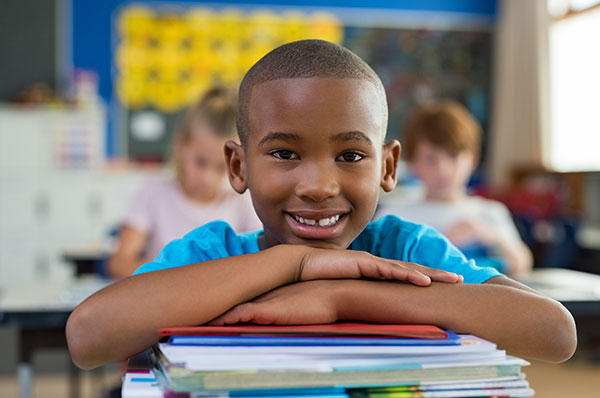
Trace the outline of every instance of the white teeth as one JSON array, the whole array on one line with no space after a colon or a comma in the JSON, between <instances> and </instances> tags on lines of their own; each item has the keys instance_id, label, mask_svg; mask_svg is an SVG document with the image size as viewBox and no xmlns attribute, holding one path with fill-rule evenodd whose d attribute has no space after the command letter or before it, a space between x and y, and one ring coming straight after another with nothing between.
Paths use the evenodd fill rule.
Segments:
<instances>
[{"instance_id":1,"label":"white teeth","mask_svg":"<svg viewBox=\"0 0 600 398\"><path fill-rule=\"evenodd\" d=\"M340 218L340 215L336 215L331 217L317 220L309 219L297 216L293 216L297 221L306 225L313 226L318 225L323 227L328 226L334 225Z\"/></svg>"}]
</instances>

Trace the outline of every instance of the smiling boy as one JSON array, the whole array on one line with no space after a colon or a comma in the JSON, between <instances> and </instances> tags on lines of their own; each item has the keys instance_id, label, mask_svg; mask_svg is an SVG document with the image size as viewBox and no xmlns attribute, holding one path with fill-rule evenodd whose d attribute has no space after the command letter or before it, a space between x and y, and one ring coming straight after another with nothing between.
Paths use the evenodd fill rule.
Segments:
<instances>
[{"instance_id":1,"label":"smiling boy","mask_svg":"<svg viewBox=\"0 0 600 398\"><path fill-rule=\"evenodd\" d=\"M369 224L377 203L380 187L387 191L393 190L400 147L395 139L384 145L387 117L385 93L378 77L358 56L341 47L324 41L308 40L283 45L262 58L246 75L241 85L237 121L241 144L227 142L225 150L230 181L236 192L250 191L255 209L265 230L239 236L225 222L212 222L167 245L155 261L141 266L133 277L117 282L87 299L73 312L66 327L71 358L84 369L133 356L158 341L157 328L213 323L314 324L348 320L385 323L413 323L436 324L459 333L472 333L493 341L513 354L558 362L570 358L576 346L575 327L572 317L562 305L487 268L479 268L434 230L390 216Z\"/></svg>"}]
</instances>

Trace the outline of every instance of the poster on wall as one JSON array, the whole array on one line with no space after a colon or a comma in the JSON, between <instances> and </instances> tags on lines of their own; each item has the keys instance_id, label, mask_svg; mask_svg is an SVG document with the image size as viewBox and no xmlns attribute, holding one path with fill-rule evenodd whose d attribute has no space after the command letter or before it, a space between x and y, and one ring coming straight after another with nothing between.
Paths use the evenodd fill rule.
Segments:
<instances>
[{"instance_id":1,"label":"poster on wall","mask_svg":"<svg viewBox=\"0 0 600 398\"><path fill-rule=\"evenodd\" d=\"M246 72L255 62L272 49L287 42L303 39L323 39L343 45L355 52L371 65L381 78L386 89L390 109L389 138L399 138L403 121L415 104L434 99L453 99L463 103L486 127L488 112L492 35L490 26L464 27L454 25L447 27L406 25L400 17L396 25L388 13L383 23L375 18L360 18L361 10L341 12L335 9L264 7L241 7L175 6L153 2L146 5L137 4L120 8L113 18L113 79L118 101L117 115L122 153L136 161L164 162L168 157L171 134L185 109L215 84L237 87Z\"/></svg>"}]
</instances>

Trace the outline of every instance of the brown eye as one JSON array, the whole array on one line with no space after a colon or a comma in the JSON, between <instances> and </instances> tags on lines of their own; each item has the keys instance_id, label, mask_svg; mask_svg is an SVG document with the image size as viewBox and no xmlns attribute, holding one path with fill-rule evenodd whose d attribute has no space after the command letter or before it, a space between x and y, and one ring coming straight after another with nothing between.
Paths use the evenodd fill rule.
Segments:
<instances>
[{"instance_id":1,"label":"brown eye","mask_svg":"<svg viewBox=\"0 0 600 398\"><path fill-rule=\"evenodd\" d=\"M354 152L345 152L337 158L338 161L349 162L357 162L363 159L365 157L364 156L358 153Z\"/></svg>"},{"instance_id":2,"label":"brown eye","mask_svg":"<svg viewBox=\"0 0 600 398\"><path fill-rule=\"evenodd\" d=\"M279 150L271 152L271 155L278 159L283 160L294 160L299 158L298 155L291 151L285 150Z\"/></svg>"}]
</instances>

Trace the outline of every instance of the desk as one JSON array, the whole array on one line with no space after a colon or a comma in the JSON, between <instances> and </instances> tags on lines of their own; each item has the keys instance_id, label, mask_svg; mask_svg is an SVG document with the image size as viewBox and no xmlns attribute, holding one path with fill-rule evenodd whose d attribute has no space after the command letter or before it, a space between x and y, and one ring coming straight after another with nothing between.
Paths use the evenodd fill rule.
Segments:
<instances>
[{"instance_id":1,"label":"desk","mask_svg":"<svg viewBox=\"0 0 600 398\"><path fill-rule=\"evenodd\" d=\"M578 353L588 355L594 360L600 359L600 275L564 269L537 269L530 275L517 280L560 302L571 312L577 324L578 344Z\"/></svg>"},{"instance_id":2,"label":"desk","mask_svg":"<svg viewBox=\"0 0 600 398\"><path fill-rule=\"evenodd\" d=\"M62 256L65 261L74 265L77 277L84 275L91 274L105 275L105 271L102 267L103 261L109 257L109 253L107 251L96 248L87 248L89 249L69 250L63 252Z\"/></svg>"},{"instance_id":3,"label":"desk","mask_svg":"<svg viewBox=\"0 0 600 398\"><path fill-rule=\"evenodd\" d=\"M73 283L67 284L32 283L6 287L0 291L0 324L14 325L18 328L19 340L17 376L21 398L29 398L32 394L31 388L33 375L31 365L32 356L36 349L66 347L65 327L67 319L74 308L87 297L111 283L110 281L91 276L84 278L78 278ZM79 397L79 369L71 362L71 397Z\"/></svg>"},{"instance_id":4,"label":"desk","mask_svg":"<svg viewBox=\"0 0 600 398\"><path fill-rule=\"evenodd\" d=\"M562 303L576 317L590 316L600 318L600 275L564 269L535 269L532 274L526 277L518 278L519 281L548 296Z\"/></svg>"}]
</instances>

